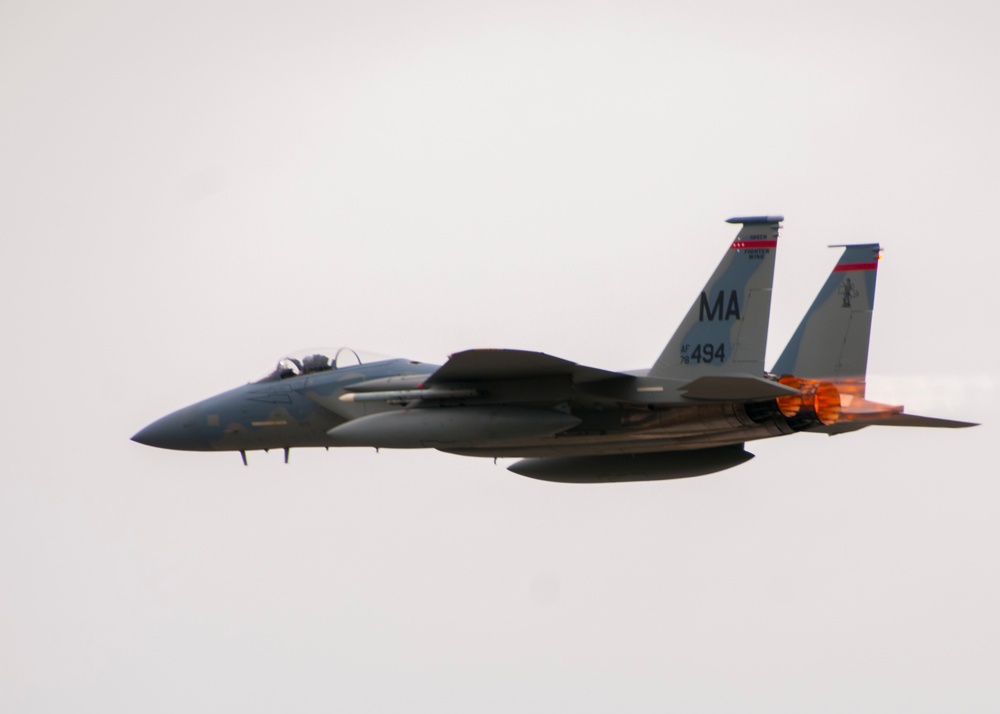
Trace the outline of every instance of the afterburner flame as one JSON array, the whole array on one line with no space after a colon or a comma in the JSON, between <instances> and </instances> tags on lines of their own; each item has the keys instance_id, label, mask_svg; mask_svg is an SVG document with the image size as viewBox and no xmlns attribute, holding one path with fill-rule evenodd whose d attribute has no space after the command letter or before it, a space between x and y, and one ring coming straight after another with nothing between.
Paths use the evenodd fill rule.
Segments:
<instances>
[{"instance_id":1,"label":"afterburner flame","mask_svg":"<svg viewBox=\"0 0 1000 714\"><path fill-rule=\"evenodd\" d=\"M804 394L798 394L786 396L776 398L777 405L781 414L787 418L792 418L798 415L802 409L804 404ZM803 391L805 384L802 380L790 375L786 375L779 378L779 383L797 390Z\"/></svg>"},{"instance_id":2,"label":"afterburner flame","mask_svg":"<svg viewBox=\"0 0 1000 714\"><path fill-rule=\"evenodd\" d=\"M814 410L817 417L820 422L825 425L830 425L835 423L839 420L841 409L841 403L839 390L833 384L827 383L822 383L816 386L813 404Z\"/></svg>"},{"instance_id":3,"label":"afterburner flame","mask_svg":"<svg viewBox=\"0 0 1000 714\"><path fill-rule=\"evenodd\" d=\"M788 374L779 378L779 383L800 390L800 394L780 397L775 400L781 414L787 418L802 417L815 419L825 425L831 425L839 421L841 410L841 397L838 388L831 383L801 379Z\"/></svg>"}]
</instances>

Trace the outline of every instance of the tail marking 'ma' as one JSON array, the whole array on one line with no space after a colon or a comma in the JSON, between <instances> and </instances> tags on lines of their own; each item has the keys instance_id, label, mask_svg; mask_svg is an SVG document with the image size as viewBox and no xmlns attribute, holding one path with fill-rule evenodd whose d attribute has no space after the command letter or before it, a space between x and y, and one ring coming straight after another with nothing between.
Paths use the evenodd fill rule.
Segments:
<instances>
[{"instance_id":1,"label":"tail marking 'ma'","mask_svg":"<svg viewBox=\"0 0 1000 714\"><path fill-rule=\"evenodd\" d=\"M699 307L699 322L719 320L740 319L740 305L736 290L730 290L726 304L725 311L723 311L724 291L720 290L715 295L714 301L710 303L706 292L701 292Z\"/></svg>"}]
</instances>

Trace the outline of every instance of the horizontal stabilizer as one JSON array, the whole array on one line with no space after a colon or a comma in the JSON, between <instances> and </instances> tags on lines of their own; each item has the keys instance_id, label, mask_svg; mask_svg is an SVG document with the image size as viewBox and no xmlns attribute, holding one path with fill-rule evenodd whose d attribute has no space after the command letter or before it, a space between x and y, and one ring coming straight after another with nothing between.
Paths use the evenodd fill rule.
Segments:
<instances>
[{"instance_id":1,"label":"horizontal stabilizer","mask_svg":"<svg viewBox=\"0 0 1000 714\"><path fill-rule=\"evenodd\" d=\"M800 394L799 390L764 378L747 375L735 375L731 376L702 376L688 383L681 389L683 396L691 399L721 401L755 401Z\"/></svg>"},{"instance_id":2,"label":"horizontal stabilizer","mask_svg":"<svg viewBox=\"0 0 1000 714\"><path fill-rule=\"evenodd\" d=\"M976 423L923 416L902 413L891 415L888 420L875 422L879 425L919 427L948 428L966 428L980 425Z\"/></svg>"},{"instance_id":3,"label":"horizontal stabilizer","mask_svg":"<svg viewBox=\"0 0 1000 714\"><path fill-rule=\"evenodd\" d=\"M473 349L452 354L447 363L425 380L425 384L498 380L523 379L554 376L571 376L577 381L588 381L623 376L614 372L583 366L573 362L538 352L507 349Z\"/></svg>"},{"instance_id":4,"label":"horizontal stabilizer","mask_svg":"<svg viewBox=\"0 0 1000 714\"><path fill-rule=\"evenodd\" d=\"M724 470L739 465L753 458L753 454L744 450L741 445L707 449L650 453L585 456L529 458L519 461L508 468L511 472L541 480L566 483L591 483L662 480L699 476Z\"/></svg>"},{"instance_id":5,"label":"horizontal stabilizer","mask_svg":"<svg viewBox=\"0 0 1000 714\"><path fill-rule=\"evenodd\" d=\"M966 428L980 425L975 423L902 413L888 413L869 418L865 418L860 415L828 426L818 425L809 429L810 432L822 433L833 435L855 431L870 426L924 427L931 428Z\"/></svg>"}]
</instances>

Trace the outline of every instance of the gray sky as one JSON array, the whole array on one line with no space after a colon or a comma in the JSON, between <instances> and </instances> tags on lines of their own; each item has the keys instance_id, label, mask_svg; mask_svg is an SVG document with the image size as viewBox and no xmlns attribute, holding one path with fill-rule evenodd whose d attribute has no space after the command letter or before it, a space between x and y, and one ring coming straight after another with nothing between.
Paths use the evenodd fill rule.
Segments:
<instances>
[{"instance_id":1,"label":"gray sky","mask_svg":"<svg viewBox=\"0 0 1000 714\"><path fill-rule=\"evenodd\" d=\"M0 3L0 320L8 378L0 484L0 708L3 712L570 711L996 711L1000 644L995 408L999 383L996 219L1000 66L995 14L983 3L618 3L28 2ZM235 454L177 454L134 445L128 436L162 414L261 375L287 350L338 343L437 363L461 348L530 348L611 370L650 366L735 233L726 216L783 212L768 358L774 360L838 256L827 244L880 241L885 245L872 338L869 395L924 414L986 422L972 431L870 429L838 438L804 435L750 445L757 459L726 473L676 482L590 486L554 485L515 476L490 462L422 452L354 450L253 454L247 470Z\"/></svg>"}]
</instances>

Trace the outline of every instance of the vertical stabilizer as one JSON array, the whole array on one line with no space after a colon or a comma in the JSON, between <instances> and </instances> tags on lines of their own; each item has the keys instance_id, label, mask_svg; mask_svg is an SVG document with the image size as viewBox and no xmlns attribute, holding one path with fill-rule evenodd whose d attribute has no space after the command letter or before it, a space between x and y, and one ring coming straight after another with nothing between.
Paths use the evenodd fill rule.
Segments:
<instances>
[{"instance_id":1,"label":"vertical stabilizer","mask_svg":"<svg viewBox=\"0 0 1000 714\"><path fill-rule=\"evenodd\" d=\"M878 263L881 250L879 244L844 245L845 251L771 371L779 375L792 375L801 379L822 379L836 383L841 391L863 397Z\"/></svg>"},{"instance_id":2,"label":"vertical stabilizer","mask_svg":"<svg viewBox=\"0 0 1000 714\"><path fill-rule=\"evenodd\" d=\"M732 217L726 222L743 225L720 264L699 295L665 349L649 372L649 376L689 380L703 376L742 374L759 376L763 374L777 238L782 216Z\"/></svg>"}]
</instances>

